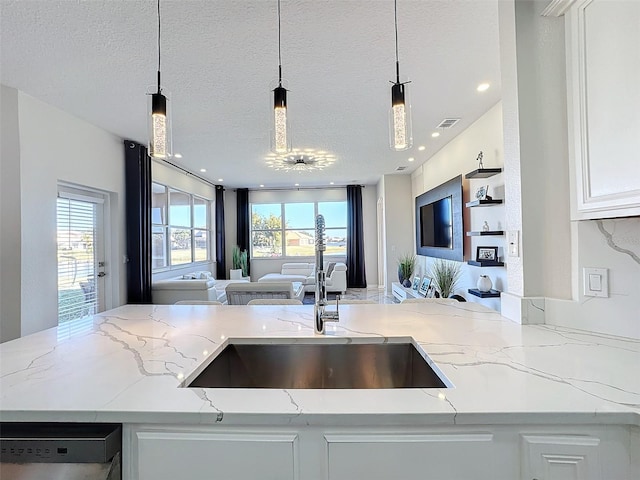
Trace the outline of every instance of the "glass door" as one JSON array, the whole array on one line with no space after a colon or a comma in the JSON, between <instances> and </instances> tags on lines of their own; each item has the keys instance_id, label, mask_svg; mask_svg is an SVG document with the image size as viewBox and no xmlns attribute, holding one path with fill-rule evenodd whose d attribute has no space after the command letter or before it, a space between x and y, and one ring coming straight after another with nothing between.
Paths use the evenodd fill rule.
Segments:
<instances>
[{"instance_id":1,"label":"glass door","mask_svg":"<svg viewBox=\"0 0 640 480\"><path fill-rule=\"evenodd\" d=\"M89 316L104 310L104 280L105 272L103 230L103 199L71 193L67 191L60 191L57 202L57 249L58 271L58 324Z\"/></svg>"}]
</instances>

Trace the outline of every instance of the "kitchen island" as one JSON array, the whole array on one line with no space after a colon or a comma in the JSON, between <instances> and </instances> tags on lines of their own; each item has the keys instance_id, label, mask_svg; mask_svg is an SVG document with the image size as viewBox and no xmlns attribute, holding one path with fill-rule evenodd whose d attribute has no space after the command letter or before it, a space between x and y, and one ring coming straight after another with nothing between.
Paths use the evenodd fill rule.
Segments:
<instances>
[{"instance_id":1,"label":"kitchen island","mask_svg":"<svg viewBox=\"0 0 640 480\"><path fill-rule=\"evenodd\" d=\"M640 478L640 341L550 326L521 326L478 304L441 300L426 304L374 305L348 305L340 307L340 323L327 325L327 336L314 335L312 306L124 306L83 321L68 324L0 345L0 420L6 422L116 422L124 425L123 451L124 479L220 478L337 479L417 478L456 479L547 478L551 471L558 478L629 479ZM421 348L453 387L369 390L184 388L206 363L234 339L258 339L262 342L307 342L317 336L319 341L379 343L408 339Z\"/></svg>"}]
</instances>

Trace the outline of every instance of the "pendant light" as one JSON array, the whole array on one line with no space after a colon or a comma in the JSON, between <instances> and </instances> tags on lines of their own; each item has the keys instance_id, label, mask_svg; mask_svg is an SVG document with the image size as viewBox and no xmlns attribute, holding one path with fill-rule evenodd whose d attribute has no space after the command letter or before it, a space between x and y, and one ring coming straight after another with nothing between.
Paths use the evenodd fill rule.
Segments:
<instances>
[{"instance_id":1,"label":"pendant light","mask_svg":"<svg viewBox=\"0 0 640 480\"><path fill-rule=\"evenodd\" d=\"M392 103L389 116L390 147L394 150L401 151L411 148L413 140L412 136L410 104L405 86L408 82L400 82L398 44L397 7L397 0L394 0L395 40L396 66L396 80L393 84L391 91Z\"/></svg>"},{"instance_id":2,"label":"pendant light","mask_svg":"<svg viewBox=\"0 0 640 480\"><path fill-rule=\"evenodd\" d=\"M161 31L160 0L157 0L157 6L158 28L158 57L157 88L152 87L152 91L148 93L149 99L149 113L148 117L149 131L149 145L148 149L150 157L165 159L171 158L172 153L171 120L168 98L162 93L160 68L161 66Z\"/></svg>"},{"instance_id":3,"label":"pendant light","mask_svg":"<svg viewBox=\"0 0 640 480\"><path fill-rule=\"evenodd\" d=\"M271 137L271 151L280 154L291 151L291 142L287 112L287 90L282 84L281 38L281 23L280 0L277 1L278 18L278 85L273 91L274 96L273 111L274 128Z\"/></svg>"}]
</instances>

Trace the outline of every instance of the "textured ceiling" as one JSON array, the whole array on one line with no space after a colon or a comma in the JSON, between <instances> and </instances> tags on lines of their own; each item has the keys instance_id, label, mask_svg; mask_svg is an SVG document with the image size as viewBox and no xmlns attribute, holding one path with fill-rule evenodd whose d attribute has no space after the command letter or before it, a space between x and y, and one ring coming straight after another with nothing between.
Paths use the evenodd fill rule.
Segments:
<instances>
[{"instance_id":1,"label":"textured ceiling","mask_svg":"<svg viewBox=\"0 0 640 480\"><path fill-rule=\"evenodd\" d=\"M277 1L246 1L162 0L162 82L172 101L174 151L184 155L174 162L216 183L220 177L227 186L265 187L316 186L353 183L370 184L403 165L411 172L500 100L497 0L398 1L401 80L408 79L413 115L414 148L404 152L392 152L388 146L388 115L391 81L395 76L393 1L282 0L282 69L290 91L288 99L294 147L320 149L336 154L337 159L329 169L304 173L275 171L268 166L271 95L277 79ZM0 0L1 81L122 137L146 143L146 89L155 83L157 52L157 25L155 1L77 0L14 1ZM430 136L444 117L462 118L460 122L437 138ZM481 82L489 82L492 88L480 95L475 88Z\"/></svg>"}]
</instances>

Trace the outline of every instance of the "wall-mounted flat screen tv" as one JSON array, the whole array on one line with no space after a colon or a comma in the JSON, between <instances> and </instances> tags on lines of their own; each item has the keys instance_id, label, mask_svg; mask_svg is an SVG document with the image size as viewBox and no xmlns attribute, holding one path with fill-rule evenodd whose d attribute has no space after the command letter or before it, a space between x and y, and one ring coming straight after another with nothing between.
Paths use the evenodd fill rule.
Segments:
<instances>
[{"instance_id":1,"label":"wall-mounted flat screen tv","mask_svg":"<svg viewBox=\"0 0 640 480\"><path fill-rule=\"evenodd\" d=\"M416 237L416 254L421 255L459 261L463 261L463 248L462 187L462 176L460 175L417 197L415 205Z\"/></svg>"},{"instance_id":2,"label":"wall-mounted flat screen tv","mask_svg":"<svg viewBox=\"0 0 640 480\"><path fill-rule=\"evenodd\" d=\"M453 227L452 204L452 197L449 196L420 207L420 224L421 228L420 237L420 242L422 247L435 247L453 249Z\"/></svg>"}]
</instances>

